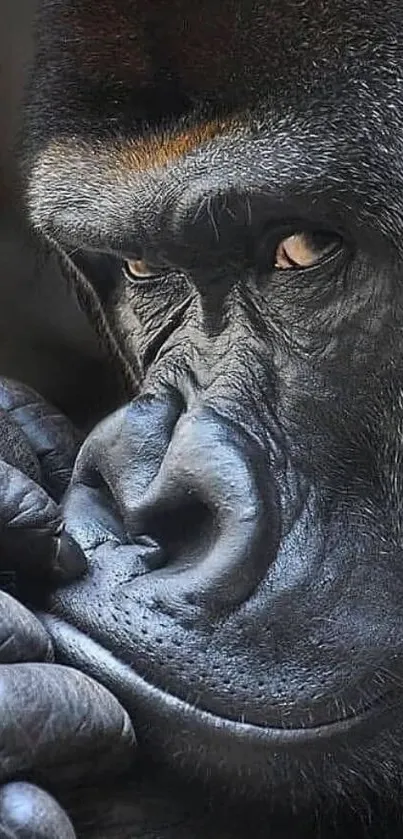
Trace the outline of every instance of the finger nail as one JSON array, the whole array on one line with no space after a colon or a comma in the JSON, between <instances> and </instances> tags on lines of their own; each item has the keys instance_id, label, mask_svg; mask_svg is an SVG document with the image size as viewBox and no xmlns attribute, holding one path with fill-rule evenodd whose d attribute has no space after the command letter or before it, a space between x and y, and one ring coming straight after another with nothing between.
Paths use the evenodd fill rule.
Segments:
<instances>
[{"instance_id":1,"label":"finger nail","mask_svg":"<svg viewBox=\"0 0 403 839\"><path fill-rule=\"evenodd\" d=\"M56 555L54 559L53 568L61 581L65 582L69 582L83 575L87 569L87 564L84 554L79 546L64 528L56 537L57 543Z\"/></svg>"}]
</instances>

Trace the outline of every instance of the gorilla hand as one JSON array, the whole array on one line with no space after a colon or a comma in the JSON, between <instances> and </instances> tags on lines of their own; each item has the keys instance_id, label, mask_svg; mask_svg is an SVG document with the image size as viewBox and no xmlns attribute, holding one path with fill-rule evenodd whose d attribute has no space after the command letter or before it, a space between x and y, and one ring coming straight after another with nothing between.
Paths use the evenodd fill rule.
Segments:
<instances>
[{"instance_id":1,"label":"gorilla hand","mask_svg":"<svg viewBox=\"0 0 403 839\"><path fill-rule=\"evenodd\" d=\"M129 718L118 702L107 690L78 671L50 663L53 657L50 641L40 622L18 602L3 592L0 596L1 623L0 652L0 704L1 736L0 782L6 784L0 791L0 837L13 835L33 839L70 839L74 833L67 817L51 796L39 788L25 783L6 783L15 779L27 778L46 786L80 782L100 772L119 772L128 766L133 754L134 736Z\"/></svg>"},{"instance_id":2,"label":"gorilla hand","mask_svg":"<svg viewBox=\"0 0 403 839\"><path fill-rule=\"evenodd\" d=\"M0 783L5 784L0 791L0 837L18 836L33 839L72 839L74 832L69 820L53 798L38 787L25 783L26 779L43 784L78 781L91 772L121 770L132 760L134 734L127 714L110 693L80 672L53 664L53 652L50 638L37 618L6 592L0 590ZM0 383L0 508L0 569L8 582L10 573L23 583L39 574L43 581L55 572L65 581L84 571L85 564L79 548L63 531L57 502L69 478L79 439L66 419L58 415L33 391L2 379Z\"/></svg>"},{"instance_id":3,"label":"gorilla hand","mask_svg":"<svg viewBox=\"0 0 403 839\"><path fill-rule=\"evenodd\" d=\"M76 545L64 532L57 504L68 483L79 443L79 437L67 419L56 412L37 394L30 389L8 380L0 379L0 571L32 578L53 571L68 577L75 577L84 567L83 559Z\"/></svg>"}]
</instances>

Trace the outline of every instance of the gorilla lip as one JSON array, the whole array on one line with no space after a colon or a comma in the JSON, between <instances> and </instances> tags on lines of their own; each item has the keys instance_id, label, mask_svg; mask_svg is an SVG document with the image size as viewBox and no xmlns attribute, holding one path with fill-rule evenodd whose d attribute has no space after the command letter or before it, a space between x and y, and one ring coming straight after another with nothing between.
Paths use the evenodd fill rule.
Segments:
<instances>
[{"instance_id":1,"label":"gorilla lip","mask_svg":"<svg viewBox=\"0 0 403 839\"><path fill-rule=\"evenodd\" d=\"M179 729L181 739L195 735L199 731L209 730L211 736L225 748L233 749L234 740L255 747L288 750L293 747L310 746L338 738L373 720L374 716L382 712L387 695L376 698L358 713L344 718L305 727L281 727L261 726L251 723L238 721L216 715L208 710L200 709L148 682L131 667L118 659L114 654L71 624L52 615L41 613L40 618L50 633L56 650L59 662L76 667L96 679L113 692L136 722L144 717L148 722L157 714L159 721Z\"/></svg>"}]
</instances>

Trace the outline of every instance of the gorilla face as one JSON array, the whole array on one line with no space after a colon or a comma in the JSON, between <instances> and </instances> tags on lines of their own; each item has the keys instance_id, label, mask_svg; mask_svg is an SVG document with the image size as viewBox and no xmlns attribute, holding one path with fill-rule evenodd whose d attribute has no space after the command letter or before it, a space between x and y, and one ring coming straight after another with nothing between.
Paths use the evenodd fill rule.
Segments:
<instances>
[{"instance_id":1,"label":"gorilla face","mask_svg":"<svg viewBox=\"0 0 403 839\"><path fill-rule=\"evenodd\" d=\"M255 3L245 2L145 4L132 0L104 2L45 0L41 44L31 99L29 201L33 223L61 247L92 280L102 302L105 324L132 370L143 373L139 396L96 429L81 451L66 508L67 524L89 553L89 576L57 594L50 621L61 657L82 667L113 688L133 713L142 743L166 761L261 796L305 798L309 792L350 796L352 788L398 787L402 771L403 727L401 697L403 651L402 454L402 167L403 93L401 87L403 12L399 3L387 0L380 7L354 0Z\"/></svg>"}]
</instances>

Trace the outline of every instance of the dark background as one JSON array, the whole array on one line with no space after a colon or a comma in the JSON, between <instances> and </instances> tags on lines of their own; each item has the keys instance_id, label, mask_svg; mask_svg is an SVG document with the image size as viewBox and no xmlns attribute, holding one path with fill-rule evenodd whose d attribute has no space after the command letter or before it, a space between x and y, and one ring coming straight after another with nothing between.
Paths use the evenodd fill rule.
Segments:
<instances>
[{"instance_id":1,"label":"dark background","mask_svg":"<svg viewBox=\"0 0 403 839\"><path fill-rule=\"evenodd\" d=\"M1 0L0 5L0 374L16 378L35 387L64 411L68 411L77 422L85 422L89 413L96 417L109 410L110 383L101 353L93 333L60 272L55 257L45 258L30 232L25 218L23 190L19 175L18 158L18 143L22 129L21 108L33 50L33 27L37 0Z\"/></svg>"}]
</instances>

